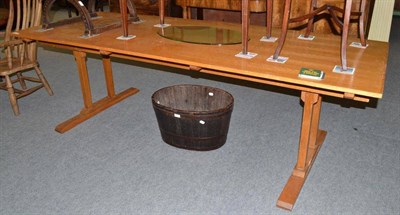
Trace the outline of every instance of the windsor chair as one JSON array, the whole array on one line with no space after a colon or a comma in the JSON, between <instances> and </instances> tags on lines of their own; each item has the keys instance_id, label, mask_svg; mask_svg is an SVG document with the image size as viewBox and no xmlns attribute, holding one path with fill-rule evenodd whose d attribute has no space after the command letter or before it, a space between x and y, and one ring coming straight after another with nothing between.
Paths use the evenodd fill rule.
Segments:
<instances>
[{"instance_id":1,"label":"windsor chair","mask_svg":"<svg viewBox=\"0 0 400 215\"><path fill-rule=\"evenodd\" d=\"M35 41L22 40L15 37L18 33L11 34L14 32L39 25L41 16L41 0L18 0L16 1L10 0L9 7L9 16L5 33L4 41L0 43L0 48L4 50L4 56L1 52L0 61L0 76L2 80L0 83L0 89L8 91L10 102L15 115L19 115L20 113L17 100L34 92L39 89L44 87L47 91L49 95L53 95L52 89L50 87L40 68L37 59L37 45ZM35 71L37 77L25 74L33 70ZM16 83L19 83L20 88L15 87ZM16 7L14 10L14 2L16 2Z\"/></svg>"}]
</instances>

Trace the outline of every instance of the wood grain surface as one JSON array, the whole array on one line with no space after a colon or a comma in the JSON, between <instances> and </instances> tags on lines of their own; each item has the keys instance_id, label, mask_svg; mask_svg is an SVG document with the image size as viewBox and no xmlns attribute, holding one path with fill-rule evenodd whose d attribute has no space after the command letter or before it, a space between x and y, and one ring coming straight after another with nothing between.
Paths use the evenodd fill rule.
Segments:
<instances>
[{"instance_id":1,"label":"wood grain surface","mask_svg":"<svg viewBox=\"0 0 400 215\"><path fill-rule=\"evenodd\" d=\"M280 55L289 57L288 63L282 64L267 62L266 59L273 54L277 43L266 43L258 41L265 33L265 27L253 26L249 29L249 51L259 54L251 60L234 57L241 51L241 44L236 45L214 46L191 44L169 40L158 35L159 28L152 27L159 22L158 17L154 16L141 16L145 23L129 25L129 32L137 36L134 40L122 41L114 39L122 34L122 29L114 29L87 39L81 38L83 23L78 23L61 27L45 32L38 32L36 28L19 32L19 37L41 41L57 46L61 45L65 48L76 49L83 48L95 53L110 52L112 57L119 57L189 69L190 68L199 68L198 71L227 76L239 79L268 83L289 88L304 90L303 86L309 90L320 90L322 95L329 95L330 91L342 93L350 99L354 95L377 98L381 98L383 93L388 53L388 43L370 41L367 49L348 48L348 65L356 68L355 75L345 75L332 72L332 68L336 65L340 65L340 37L329 34L317 34L317 39L311 42L296 39L300 32L294 31L289 31L285 48ZM240 31L241 25L231 23L198 21L167 17L167 22L177 26L181 25L214 26L232 29ZM322 70L327 74L322 81L298 78L298 72L303 67ZM101 13L102 19L93 20L99 25L118 21L119 15L110 13ZM273 36L279 36L279 29L273 29ZM359 40L354 37L350 37L348 43Z\"/></svg>"}]
</instances>

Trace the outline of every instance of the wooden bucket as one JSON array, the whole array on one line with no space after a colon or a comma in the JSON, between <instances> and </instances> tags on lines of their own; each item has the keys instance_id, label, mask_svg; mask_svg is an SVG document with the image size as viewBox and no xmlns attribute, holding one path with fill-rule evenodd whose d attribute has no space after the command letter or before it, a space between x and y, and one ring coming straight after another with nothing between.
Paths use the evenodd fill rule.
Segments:
<instances>
[{"instance_id":1,"label":"wooden bucket","mask_svg":"<svg viewBox=\"0 0 400 215\"><path fill-rule=\"evenodd\" d=\"M160 89L152 95L152 103L157 119L162 138L168 144L181 148L193 150L210 150L219 148L226 142L232 110L233 110L234 100L233 96L229 93L220 89L198 85L177 85Z\"/></svg>"}]
</instances>

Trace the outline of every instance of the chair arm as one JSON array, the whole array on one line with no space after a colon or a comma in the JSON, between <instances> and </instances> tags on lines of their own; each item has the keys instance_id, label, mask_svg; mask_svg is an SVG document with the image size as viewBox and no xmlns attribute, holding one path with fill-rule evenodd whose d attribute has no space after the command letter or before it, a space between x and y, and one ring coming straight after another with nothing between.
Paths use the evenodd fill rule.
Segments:
<instances>
[{"instance_id":1,"label":"chair arm","mask_svg":"<svg viewBox=\"0 0 400 215\"><path fill-rule=\"evenodd\" d=\"M19 40L4 41L0 43L0 48L5 47L17 45L25 43L24 42L23 40L17 39Z\"/></svg>"}]
</instances>

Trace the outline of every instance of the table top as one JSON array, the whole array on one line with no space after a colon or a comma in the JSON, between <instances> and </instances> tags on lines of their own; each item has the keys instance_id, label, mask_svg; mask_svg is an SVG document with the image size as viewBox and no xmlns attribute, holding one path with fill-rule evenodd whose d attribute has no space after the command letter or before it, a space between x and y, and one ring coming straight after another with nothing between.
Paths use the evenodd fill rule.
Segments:
<instances>
[{"instance_id":1,"label":"table top","mask_svg":"<svg viewBox=\"0 0 400 215\"><path fill-rule=\"evenodd\" d=\"M353 75L340 74L332 72L333 67L340 64L340 36L329 34L317 34L315 41L306 41L297 39L299 32L289 30L286 42L281 55L290 58L285 64L267 62L266 59L274 53L277 43L268 43L258 41L266 32L265 26L250 26L249 45L249 51L259 54L252 59L244 59L235 57L242 49L242 44L232 45L212 46L187 43L170 40L157 35L158 28L153 26L159 22L158 16L140 16L145 21L140 24L129 24L129 34L137 35L135 39L125 41L115 39L123 34L121 28L114 29L89 38L80 38L84 31L84 23L75 23L70 25L58 27L45 32L38 31L39 27L18 32L19 37L35 40L56 45L62 45L67 48L82 48L96 52L112 52L111 56L116 55L123 55L130 56L145 60L147 59L179 65L215 71L222 71L235 76L252 78L290 85L294 89L298 86L325 91L331 91L352 94L359 96L371 98L381 98L383 94L384 84L388 54L388 43L372 41L368 41L368 46L365 50L348 46L348 65L357 68ZM188 20L177 18L167 17L165 22L177 26L189 25L200 26L213 26L237 30L241 31L241 26L233 23L215 22L209 22L198 20ZM299 78L298 73L302 67L321 70L325 72L324 80L315 80ZM103 18L93 20L96 26L119 21L120 15L111 13L98 13ZM273 29L273 35L278 37L280 33L279 29ZM357 38L349 37L349 42L358 41Z\"/></svg>"}]
</instances>

